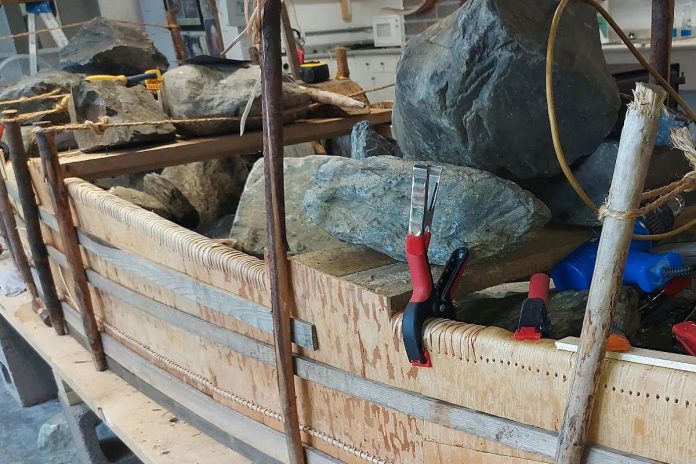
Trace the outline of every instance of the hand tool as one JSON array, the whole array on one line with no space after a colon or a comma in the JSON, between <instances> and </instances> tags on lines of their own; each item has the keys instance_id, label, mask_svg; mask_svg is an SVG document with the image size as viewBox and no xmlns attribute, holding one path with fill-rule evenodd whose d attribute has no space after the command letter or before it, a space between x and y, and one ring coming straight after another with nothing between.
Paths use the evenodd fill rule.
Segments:
<instances>
[{"instance_id":1,"label":"hand tool","mask_svg":"<svg viewBox=\"0 0 696 464\"><path fill-rule=\"evenodd\" d=\"M330 79L330 73L328 64L320 61L305 61L300 67L300 76L301 80L308 84L319 83L327 81Z\"/></svg>"},{"instance_id":2,"label":"hand tool","mask_svg":"<svg viewBox=\"0 0 696 464\"><path fill-rule=\"evenodd\" d=\"M152 69L140 74L131 76L119 75L90 75L84 79L90 82L110 80L119 82L127 86L131 86L143 82L148 90L155 92L160 90L162 79L161 72L157 69Z\"/></svg>"},{"instance_id":3,"label":"hand tool","mask_svg":"<svg viewBox=\"0 0 696 464\"><path fill-rule=\"evenodd\" d=\"M428 256L428 250L431 238L431 228L436 197L443 168L437 166L415 165L413 169L411 204L408 232L405 245L408 265L413 287L413 293L403 315L402 331L406 353L411 364L418 367L432 367L430 357L423 345L423 323L430 317L454 318L454 310L452 299L469 257L468 247L457 248L450 257L437 284L434 284Z\"/></svg>"},{"instance_id":4,"label":"hand tool","mask_svg":"<svg viewBox=\"0 0 696 464\"><path fill-rule=\"evenodd\" d=\"M613 324L610 330L610 333L607 344L607 351L612 352L627 352L631 350L631 346L627 336L617 325Z\"/></svg>"},{"instance_id":5,"label":"hand tool","mask_svg":"<svg viewBox=\"0 0 696 464\"><path fill-rule=\"evenodd\" d=\"M548 275L543 273L536 273L530 279L530 285L527 298L522 303L518 328L513 335L516 340L537 340L550 335L552 325L547 311L548 307L550 279Z\"/></svg>"},{"instance_id":6,"label":"hand tool","mask_svg":"<svg viewBox=\"0 0 696 464\"><path fill-rule=\"evenodd\" d=\"M674 336L684 349L692 356L696 356L696 324L692 321L686 321L674 325L672 330Z\"/></svg>"}]
</instances>

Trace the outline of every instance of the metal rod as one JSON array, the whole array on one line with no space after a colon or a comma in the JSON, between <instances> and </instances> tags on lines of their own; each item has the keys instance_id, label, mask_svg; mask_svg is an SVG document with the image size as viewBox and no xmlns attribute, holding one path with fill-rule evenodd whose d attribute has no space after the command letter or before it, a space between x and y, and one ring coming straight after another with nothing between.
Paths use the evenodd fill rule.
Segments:
<instances>
[{"instance_id":1,"label":"metal rod","mask_svg":"<svg viewBox=\"0 0 696 464\"><path fill-rule=\"evenodd\" d=\"M37 132L36 138L43 166L44 175L47 180L54 211L58 224L64 253L71 269L74 282L74 292L73 296L80 311L93 362L98 371L106 370L107 366L100 333L98 327L87 279L85 268L80 249L77 234L73 220L69 198L69 194L65 185L58 157L54 133ZM35 126L44 127L50 125L50 122L38 123Z\"/></svg>"},{"instance_id":2,"label":"metal rod","mask_svg":"<svg viewBox=\"0 0 696 464\"><path fill-rule=\"evenodd\" d=\"M295 389L293 355L291 340L290 309L293 299L291 287L287 254L283 168L283 148L281 44L280 29L282 4L280 0L266 0L263 9L263 19L261 39L262 103L263 124L265 195L268 242L268 264L271 288L277 378L284 419L284 429L288 448L289 464L304 464L305 458L300 432Z\"/></svg>"},{"instance_id":3,"label":"metal rod","mask_svg":"<svg viewBox=\"0 0 696 464\"><path fill-rule=\"evenodd\" d=\"M674 20L675 0L652 0L651 46L650 53L650 62L665 80L670 82L671 68L672 33ZM651 75L650 83L657 83Z\"/></svg>"},{"instance_id":4,"label":"metal rod","mask_svg":"<svg viewBox=\"0 0 696 464\"><path fill-rule=\"evenodd\" d=\"M24 144L19 123L12 120L19 113L15 110L7 110L2 113L5 120L4 126L8 144L20 201L26 227L26 231L33 261L37 271L45 305L49 313L52 325L58 336L66 333L63 312L57 292L49 261L47 249L43 239L38 210L28 166L28 158L24 148Z\"/></svg>"}]
</instances>

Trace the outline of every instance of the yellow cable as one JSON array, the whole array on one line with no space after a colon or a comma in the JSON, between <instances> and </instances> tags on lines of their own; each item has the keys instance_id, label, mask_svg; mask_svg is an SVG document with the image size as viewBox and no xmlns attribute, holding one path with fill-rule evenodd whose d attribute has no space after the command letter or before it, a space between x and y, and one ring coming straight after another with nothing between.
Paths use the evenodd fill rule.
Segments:
<instances>
[{"instance_id":1,"label":"yellow cable","mask_svg":"<svg viewBox=\"0 0 696 464\"><path fill-rule=\"evenodd\" d=\"M553 71L555 47L557 35L561 18L571 0L562 0L557 7L552 22L547 47L546 74L546 89L547 107L553 144L557 159L566 178L582 202L594 212L598 211L597 207L577 180L567 162L560 139L555 104L555 98L553 90ZM696 114L660 74L643 57L607 11L595 0L580 0L590 5L606 19L608 23L622 40L639 62L660 85L667 91L670 96L685 112L692 121L696 122ZM637 240L659 240L671 237L687 230L696 225L695 219L671 231L662 234L652 235L634 235L633 238Z\"/></svg>"}]
</instances>

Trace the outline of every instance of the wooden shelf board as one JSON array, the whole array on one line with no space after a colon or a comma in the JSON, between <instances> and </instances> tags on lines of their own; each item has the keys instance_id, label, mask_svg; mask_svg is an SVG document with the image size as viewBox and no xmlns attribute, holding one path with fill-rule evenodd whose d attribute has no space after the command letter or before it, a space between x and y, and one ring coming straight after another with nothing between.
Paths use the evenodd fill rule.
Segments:
<instances>
[{"instance_id":1,"label":"wooden shelf board","mask_svg":"<svg viewBox=\"0 0 696 464\"><path fill-rule=\"evenodd\" d=\"M180 140L162 145L141 146L107 152L93 153L84 153L78 150L61 153L60 160L67 177L78 177L88 180L138 172L193 162L225 157L256 153L263 149L262 131L254 131L241 136L236 134ZM290 145L335 137L349 133L354 125L361 121L368 121L374 125L390 124L391 120L391 109L373 109L371 113L339 118L331 118L302 120L284 127L284 145Z\"/></svg>"}]
</instances>

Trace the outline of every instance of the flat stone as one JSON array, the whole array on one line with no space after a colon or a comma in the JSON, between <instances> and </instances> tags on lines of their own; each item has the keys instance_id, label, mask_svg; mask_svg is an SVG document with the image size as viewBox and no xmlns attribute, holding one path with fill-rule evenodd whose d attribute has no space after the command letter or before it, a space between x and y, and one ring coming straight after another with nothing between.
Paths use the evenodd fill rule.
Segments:
<instances>
[{"instance_id":1,"label":"flat stone","mask_svg":"<svg viewBox=\"0 0 696 464\"><path fill-rule=\"evenodd\" d=\"M146 210L153 212L166 219L173 220L173 215L167 206L149 194L130 188L118 186L115 186L108 190L109 192Z\"/></svg>"},{"instance_id":2,"label":"flat stone","mask_svg":"<svg viewBox=\"0 0 696 464\"><path fill-rule=\"evenodd\" d=\"M340 245L338 241L308 219L303 208L303 200L308 189L314 185L316 171L334 157L316 155L302 158L284 158L286 219L287 237L290 254L306 253ZM262 258L267 241L263 165L263 159L259 159L254 165L247 180L229 236L237 241L236 248Z\"/></svg>"},{"instance_id":3,"label":"flat stone","mask_svg":"<svg viewBox=\"0 0 696 464\"><path fill-rule=\"evenodd\" d=\"M80 29L70 40L67 46L60 50L60 65L63 70L76 73L91 74L124 75L128 76L142 73L151 69L158 69L163 72L167 70L169 66L168 60L155 46L152 40L142 31L132 26L112 21L99 17L83 25Z\"/></svg>"},{"instance_id":4,"label":"flat stone","mask_svg":"<svg viewBox=\"0 0 696 464\"><path fill-rule=\"evenodd\" d=\"M99 81L93 82L83 81L72 87L72 99L69 106L71 121L75 123L83 123L87 121L98 122L101 117L107 116L110 123L157 121L168 119L151 93L141 85L128 88L114 81ZM80 150L86 152L137 144L161 142L173 140L175 136L175 127L168 123L165 124L107 128L103 134L90 130L75 131L75 137Z\"/></svg>"},{"instance_id":5,"label":"flat stone","mask_svg":"<svg viewBox=\"0 0 696 464\"><path fill-rule=\"evenodd\" d=\"M221 217L235 212L239 203L249 171L245 163L236 157L223 158L168 167L162 171L162 177L168 180L180 190L198 212L201 227L206 227Z\"/></svg>"},{"instance_id":6,"label":"flat stone","mask_svg":"<svg viewBox=\"0 0 696 464\"><path fill-rule=\"evenodd\" d=\"M175 119L184 119L214 117L241 117L253 90L260 71L259 66L221 65L201 65L187 64L170 70L163 75L162 95L165 112ZM289 123L306 114L306 108L311 102L309 96L297 84L285 81L282 86L283 94L284 122ZM180 134L191 136L197 136L239 132L239 120L176 125ZM245 126L246 131L261 128L261 87L254 93L254 100Z\"/></svg>"},{"instance_id":7,"label":"flat stone","mask_svg":"<svg viewBox=\"0 0 696 464\"><path fill-rule=\"evenodd\" d=\"M308 218L336 239L355 244L365 245L401 261L405 261L404 245L409 217L413 161L406 161L390 156L377 156L361 161L332 157L317 166L313 185L304 198L305 211ZM464 245L468 246L474 260L502 256L519 247L549 220L550 214L545 205L516 184L486 172L459 166L443 165L444 169L439 188L432 230L432 240L429 253L431 264L444 264L456 248ZM293 183L294 177L288 177L286 183Z\"/></svg>"},{"instance_id":8,"label":"flat stone","mask_svg":"<svg viewBox=\"0 0 696 464\"><path fill-rule=\"evenodd\" d=\"M388 139L377 133L373 126L368 121L362 121L354 125L351 134L351 158L359 160L374 156L402 156L396 143Z\"/></svg>"},{"instance_id":9,"label":"flat stone","mask_svg":"<svg viewBox=\"0 0 696 464\"><path fill-rule=\"evenodd\" d=\"M34 75L27 76L17 83L0 91L0 100L5 101L31 97L41 95L55 91L59 94L68 94L73 84L77 83L82 79L79 75L57 70L39 72ZM16 109L23 114L49 110L55 107L61 100L55 99L39 100L1 107L4 109ZM22 124L28 124L39 121L49 121L55 124L69 123L69 115L65 112L36 117Z\"/></svg>"},{"instance_id":10,"label":"flat stone","mask_svg":"<svg viewBox=\"0 0 696 464\"><path fill-rule=\"evenodd\" d=\"M406 158L469 166L491 172L513 179L553 176L561 171L554 154L547 113L545 94L545 70L548 33L558 0L469 0L457 11L411 39L405 47L398 67L393 124L396 139ZM599 39L597 16L592 8L579 2L571 2L562 21L556 45L554 71L555 93L560 133L569 163L594 151L610 132L616 121L620 103L617 87L607 68Z\"/></svg>"}]
</instances>

